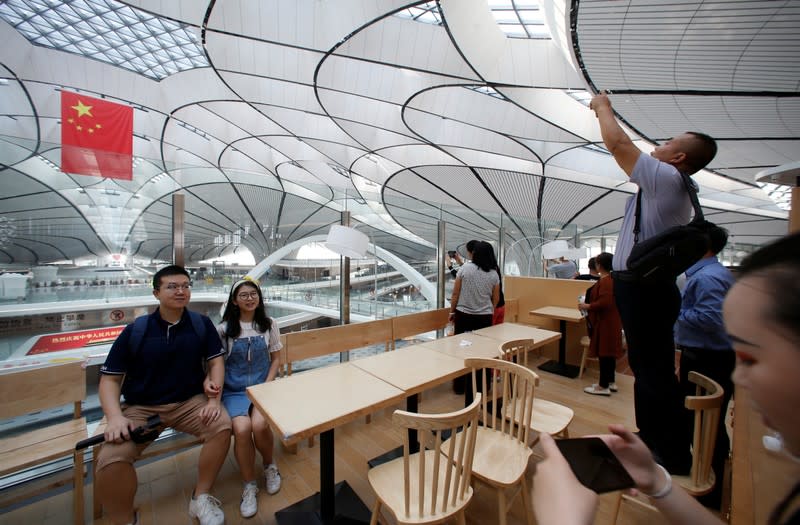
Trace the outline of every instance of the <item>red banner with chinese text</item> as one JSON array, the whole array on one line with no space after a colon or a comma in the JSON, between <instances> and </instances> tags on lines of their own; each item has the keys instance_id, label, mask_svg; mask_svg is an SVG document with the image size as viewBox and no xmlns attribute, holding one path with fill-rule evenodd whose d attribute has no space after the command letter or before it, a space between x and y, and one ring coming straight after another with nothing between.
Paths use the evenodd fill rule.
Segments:
<instances>
[{"instance_id":1,"label":"red banner with chinese text","mask_svg":"<svg viewBox=\"0 0 800 525\"><path fill-rule=\"evenodd\" d=\"M61 171L68 173L132 180L133 107L66 91L61 91Z\"/></svg>"},{"instance_id":2,"label":"red banner with chinese text","mask_svg":"<svg viewBox=\"0 0 800 525\"><path fill-rule=\"evenodd\" d=\"M72 350L102 344L109 344L114 342L125 326L121 326L77 331L40 336L33 346L28 351L25 355L33 355L68 350Z\"/></svg>"}]
</instances>

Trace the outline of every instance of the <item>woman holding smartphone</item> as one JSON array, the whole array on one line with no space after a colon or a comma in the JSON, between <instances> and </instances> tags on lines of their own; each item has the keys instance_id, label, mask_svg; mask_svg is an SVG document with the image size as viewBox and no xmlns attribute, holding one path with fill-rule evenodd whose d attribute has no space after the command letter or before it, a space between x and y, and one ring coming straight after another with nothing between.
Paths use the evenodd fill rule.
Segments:
<instances>
[{"instance_id":1,"label":"woman holding smartphone","mask_svg":"<svg viewBox=\"0 0 800 525\"><path fill-rule=\"evenodd\" d=\"M738 280L726 296L723 312L726 329L732 339L737 358L733 379L737 387L748 391L755 409L760 412L766 425L780 434L785 453L800 462L800 421L796 413L800 397L800 309L800 232L763 247L746 258L739 267ZM655 462L651 453L640 439L620 425L610 425L611 435L601 436L633 478L639 491L650 497L653 505L672 523L712 524L719 525L722 521L685 492L673 484L670 475ZM579 483L550 436L542 433L541 440L546 458L537 465L533 486L534 511L539 524L561 523L593 524L597 495ZM772 525L800 525L800 480L795 480L795 486L773 510L768 523Z\"/></svg>"}]
</instances>

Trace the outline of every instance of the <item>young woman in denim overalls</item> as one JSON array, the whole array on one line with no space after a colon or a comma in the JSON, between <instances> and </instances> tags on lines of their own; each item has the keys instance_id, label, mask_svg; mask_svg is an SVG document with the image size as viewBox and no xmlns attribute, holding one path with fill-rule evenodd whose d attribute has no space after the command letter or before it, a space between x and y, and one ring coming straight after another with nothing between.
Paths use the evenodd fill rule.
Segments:
<instances>
[{"instance_id":1,"label":"young woman in denim overalls","mask_svg":"<svg viewBox=\"0 0 800 525\"><path fill-rule=\"evenodd\" d=\"M235 283L231 290L218 331L226 352L224 385L222 389L222 402L231 417L234 437L234 453L245 483L240 508L242 517L251 517L257 513L257 485L254 465L256 448L260 452L263 461L267 492L272 495L280 489L281 479L277 467L273 462L273 434L263 415L254 409L246 393L246 387L274 379L278 371L279 361L277 352L282 348L277 322L267 316L260 288L255 281L245 279ZM218 386L208 385L207 394L214 395L220 391Z\"/></svg>"}]
</instances>

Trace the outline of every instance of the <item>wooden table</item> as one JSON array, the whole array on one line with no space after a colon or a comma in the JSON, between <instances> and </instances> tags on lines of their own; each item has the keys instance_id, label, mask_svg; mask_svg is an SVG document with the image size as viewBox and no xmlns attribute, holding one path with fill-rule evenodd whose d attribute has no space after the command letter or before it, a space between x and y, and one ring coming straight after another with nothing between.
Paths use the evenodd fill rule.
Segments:
<instances>
[{"instance_id":1,"label":"wooden table","mask_svg":"<svg viewBox=\"0 0 800 525\"><path fill-rule=\"evenodd\" d=\"M370 512L345 480L336 486L334 475L334 428L368 413L397 403L406 396L404 391L349 363L345 363L295 374L272 382L249 387L246 393L286 445L291 445L320 432L320 492L277 512L276 519L280 524L334 523L369 522Z\"/></svg>"},{"instance_id":2,"label":"wooden table","mask_svg":"<svg viewBox=\"0 0 800 525\"><path fill-rule=\"evenodd\" d=\"M468 358L499 358L499 341L485 336L479 335L476 332L460 334L420 343L417 346L425 347L461 360Z\"/></svg>"},{"instance_id":3,"label":"wooden table","mask_svg":"<svg viewBox=\"0 0 800 525\"><path fill-rule=\"evenodd\" d=\"M404 391L407 395L412 396L463 374L466 369L463 361L464 357L452 356L432 349L423 344L418 344L393 351L379 354L349 362L353 365Z\"/></svg>"},{"instance_id":4,"label":"wooden table","mask_svg":"<svg viewBox=\"0 0 800 525\"><path fill-rule=\"evenodd\" d=\"M418 393L463 375L466 369L462 358L450 356L421 345L415 345L389 352L382 353L350 362L355 366L406 392L406 410L410 412L418 412ZM403 450L401 446L367 461L371 468L403 455ZM408 429L410 448L412 453L418 452L417 430Z\"/></svg>"},{"instance_id":5,"label":"wooden table","mask_svg":"<svg viewBox=\"0 0 800 525\"><path fill-rule=\"evenodd\" d=\"M581 322L583 318L578 308L572 308L553 306L547 306L532 310L529 313L533 315L555 319L559 320L559 326L562 338L559 341L559 350L558 361L548 361L539 366L538 368L545 371L566 377L575 378L578 376L580 368L574 365L570 365L566 363L566 322Z\"/></svg>"},{"instance_id":6,"label":"wooden table","mask_svg":"<svg viewBox=\"0 0 800 525\"><path fill-rule=\"evenodd\" d=\"M560 333L524 324L503 322L499 324L477 330L472 333L491 338L502 343L510 340L521 339L533 339L535 348L554 342L562 338Z\"/></svg>"}]
</instances>

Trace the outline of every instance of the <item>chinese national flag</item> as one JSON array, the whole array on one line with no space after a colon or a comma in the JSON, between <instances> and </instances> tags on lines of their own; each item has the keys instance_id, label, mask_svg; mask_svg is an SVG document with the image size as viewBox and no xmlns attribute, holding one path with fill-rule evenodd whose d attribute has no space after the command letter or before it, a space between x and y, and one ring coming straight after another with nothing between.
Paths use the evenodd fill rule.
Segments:
<instances>
[{"instance_id":1,"label":"chinese national flag","mask_svg":"<svg viewBox=\"0 0 800 525\"><path fill-rule=\"evenodd\" d=\"M61 140L62 144L61 171L68 173L132 180L133 109L131 107L66 91L61 91Z\"/></svg>"}]
</instances>

